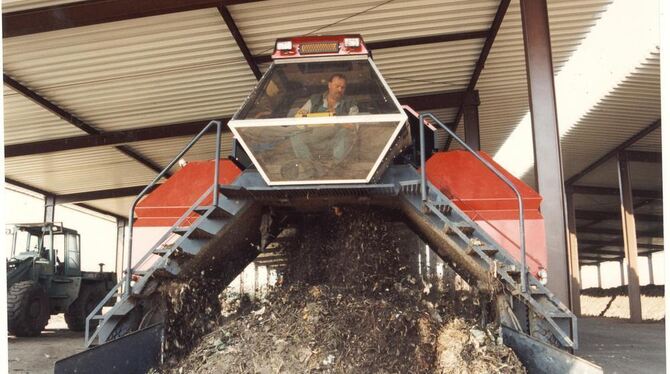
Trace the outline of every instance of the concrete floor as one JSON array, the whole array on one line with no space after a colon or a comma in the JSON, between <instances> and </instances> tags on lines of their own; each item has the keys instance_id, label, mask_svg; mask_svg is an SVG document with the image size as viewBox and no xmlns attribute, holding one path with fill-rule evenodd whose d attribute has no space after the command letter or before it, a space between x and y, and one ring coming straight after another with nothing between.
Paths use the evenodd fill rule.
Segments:
<instances>
[{"instance_id":1,"label":"concrete floor","mask_svg":"<svg viewBox=\"0 0 670 374\"><path fill-rule=\"evenodd\" d=\"M51 316L45 331L38 337L30 337L18 338L10 335L8 339L9 357L9 368L8 372L14 374L22 373L39 374L53 373L54 367L54 363L58 360L67 357L84 350L84 340L83 333L72 332L68 330L62 314Z\"/></svg>"},{"instance_id":2,"label":"concrete floor","mask_svg":"<svg viewBox=\"0 0 670 374\"><path fill-rule=\"evenodd\" d=\"M665 352L665 321L636 324L630 323L625 320L602 318L580 318L578 324L580 349L575 354L601 366L606 374L615 373L627 374L644 373L666 373Z\"/></svg>"}]
</instances>

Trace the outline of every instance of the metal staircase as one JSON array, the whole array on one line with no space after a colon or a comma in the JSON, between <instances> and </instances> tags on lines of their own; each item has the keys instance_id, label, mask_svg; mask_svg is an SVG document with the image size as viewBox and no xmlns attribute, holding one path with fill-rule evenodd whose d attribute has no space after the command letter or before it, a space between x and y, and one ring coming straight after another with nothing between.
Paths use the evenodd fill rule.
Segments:
<instances>
[{"instance_id":1,"label":"metal staircase","mask_svg":"<svg viewBox=\"0 0 670 374\"><path fill-rule=\"evenodd\" d=\"M522 291L522 265L485 232L482 228L463 212L448 198L432 185L427 182L427 200L423 203L420 192L421 180L401 182L401 195L407 205L416 210L416 214L424 216L424 220L429 222L435 232L439 232L449 244L452 251L458 251L453 255L471 258L479 267L491 277L497 279L502 285L513 309L516 321L512 322L515 326L510 326L548 343L568 349L577 349L577 340L571 338L571 332L576 330L576 316L565 306L544 286L533 276L528 277L529 286L526 292ZM448 264L451 259L437 252Z\"/></svg>"},{"instance_id":2,"label":"metal staircase","mask_svg":"<svg viewBox=\"0 0 670 374\"><path fill-rule=\"evenodd\" d=\"M564 304L533 276L528 277L528 269L526 265L525 226L523 202L519 191L512 182L471 148L450 129L429 112L418 115L420 131L420 156L421 166L420 179L400 182L400 190L405 203L405 211L408 215L421 217L423 224L432 227L433 234L440 241L445 243L451 257L461 259L460 263L469 265L471 270L481 278L487 278L483 274L499 281L508 297L511 310L503 322L509 327L555 346L570 350L577 349L577 318ZM441 127L512 190L517 195L519 218L521 262L515 259L452 201L426 179L425 124L428 120Z\"/></svg>"},{"instance_id":3,"label":"metal staircase","mask_svg":"<svg viewBox=\"0 0 670 374\"><path fill-rule=\"evenodd\" d=\"M131 208L129 228L130 232L128 246L127 265L124 277L103 299L87 317L85 333L85 347L91 346L97 338L97 343L101 344L130 332L119 328L119 324L130 318L142 318L131 314L141 299L149 297L155 291L160 279L179 277L189 272L189 267L193 267L192 260L204 251L215 245L220 245L222 239L254 203L245 199L231 199L221 194L218 182L219 158L221 123L212 120L136 198ZM217 137L215 157L214 182L211 188L204 192L189 209L182 214L173 225L138 262L131 266L132 254L132 237L135 205L213 125L217 127ZM103 315L102 308L113 297L118 298L116 304ZM89 327L95 325L94 321L100 322L92 333ZM206 201L212 201L207 205L202 204ZM256 257L251 253L250 258Z\"/></svg>"},{"instance_id":4,"label":"metal staircase","mask_svg":"<svg viewBox=\"0 0 670 374\"><path fill-rule=\"evenodd\" d=\"M422 149L422 174L409 165L389 167L378 184L331 186L289 186L275 187L267 186L256 170L247 170L230 186L218 186L218 152L216 156L215 182L177 221L133 268L128 261L127 271L124 277L87 318L86 345L91 345L96 339L100 344L129 333L123 327L124 321L134 318L142 319L142 315L133 317L133 312L139 303L153 295L161 279L192 276L209 265L213 256L226 267L223 271L232 279L258 254L237 242L243 227L254 227L258 233L259 218L261 205L291 204L302 199L315 203L323 196L329 205L334 197L359 196L400 208L414 225L415 231L448 263L476 282L475 286L492 290L504 302L498 304L501 322L508 327L563 349L577 349L577 340L571 337L576 330L576 317L545 287L535 278L527 275L525 260L517 261L453 202L425 179L425 153ZM117 303L105 314L101 314L102 306L113 297L119 297ZM523 217L520 213L521 252L525 254L525 242L523 238ZM93 319L102 322L90 336L88 327ZM519 193L510 182L506 181L519 197L519 211L524 212ZM199 134L173 162L177 161L200 136ZM131 229L129 251L132 252L132 220L134 205L131 211ZM246 251L241 262L236 260L242 250ZM211 195L212 204L203 204ZM226 246L245 249L226 250ZM155 179L154 183L162 177L162 173ZM148 267L150 259L156 260Z\"/></svg>"}]
</instances>

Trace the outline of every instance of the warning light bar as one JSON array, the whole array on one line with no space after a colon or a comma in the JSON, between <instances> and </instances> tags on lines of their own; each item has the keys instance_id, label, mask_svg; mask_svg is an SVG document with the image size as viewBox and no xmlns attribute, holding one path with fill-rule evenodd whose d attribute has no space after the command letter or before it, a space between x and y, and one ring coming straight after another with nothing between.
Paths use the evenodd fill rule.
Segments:
<instances>
[{"instance_id":1,"label":"warning light bar","mask_svg":"<svg viewBox=\"0 0 670 374\"><path fill-rule=\"evenodd\" d=\"M279 39L276 41L275 48L272 59L280 59L304 57L325 56L358 55L368 55L369 53L360 35L345 35L340 36L313 36Z\"/></svg>"}]
</instances>

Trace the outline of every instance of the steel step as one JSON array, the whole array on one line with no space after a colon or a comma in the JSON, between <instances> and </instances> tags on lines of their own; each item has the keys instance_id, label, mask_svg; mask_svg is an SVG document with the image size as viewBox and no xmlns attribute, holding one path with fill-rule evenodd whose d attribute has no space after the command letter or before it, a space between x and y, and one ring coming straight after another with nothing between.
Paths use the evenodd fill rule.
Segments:
<instances>
[{"instance_id":1,"label":"steel step","mask_svg":"<svg viewBox=\"0 0 670 374\"><path fill-rule=\"evenodd\" d=\"M496 248L489 246L485 246L480 248L487 256L492 257L500 251Z\"/></svg>"},{"instance_id":2,"label":"steel step","mask_svg":"<svg viewBox=\"0 0 670 374\"><path fill-rule=\"evenodd\" d=\"M467 236L468 236L472 235L475 230L474 227L471 226L465 223L461 224L456 223L455 227ZM445 233L449 235L453 234L457 234L457 233L452 226L446 225L445 226Z\"/></svg>"},{"instance_id":3,"label":"steel step","mask_svg":"<svg viewBox=\"0 0 670 374\"><path fill-rule=\"evenodd\" d=\"M162 256L164 255L172 249L172 245L167 245L169 246L161 246L153 249L152 253L157 255Z\"/></svg>"},{"instance_id":4,"label":"steel step","mask_svg":"<svg viewBox=\"0 0 670 374\"><path fill-rule=\"evenodd\" d=\"M215 235L213 234L208 232L198 227L196 227L188 236L189 238L200 239L210 239ZM190 231L190 228L174 228L176 229L172 229L173 233L184 236L186 234Z\"/></svg>"},{"instance_id":5,"label":"steel step","mask_svg":"<svg viewBox=\"0 0 670 374\"><path fill-rule=\"evenodd\" d=\"M193 211L197 213L202 216L205 215L210 218L227 218L232 217L232 214L225 210L219 207L212 205L202 206L196 207Z\"/></svg>"}]
</instances>

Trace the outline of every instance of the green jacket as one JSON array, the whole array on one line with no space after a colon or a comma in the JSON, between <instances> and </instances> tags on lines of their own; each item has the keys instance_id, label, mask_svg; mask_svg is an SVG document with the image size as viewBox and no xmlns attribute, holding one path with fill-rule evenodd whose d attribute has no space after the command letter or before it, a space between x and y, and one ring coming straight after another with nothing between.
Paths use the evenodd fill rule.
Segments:
<instances>
[{"instance_id":1,"label":"green jacket","mask_svg":"<svg viewBox=\"0 0 670 374\"><path fill-rule=\"evenodd\" d=\"M344 115L349 115L351 108L357 106L355 101L350 97L344 96L338 104L335 109L335 115L339 116ZM324 106L324 94L315 94L310 97L311 104L310 113L328 112L328 108Z\"/></svg>"}]
</instances>

